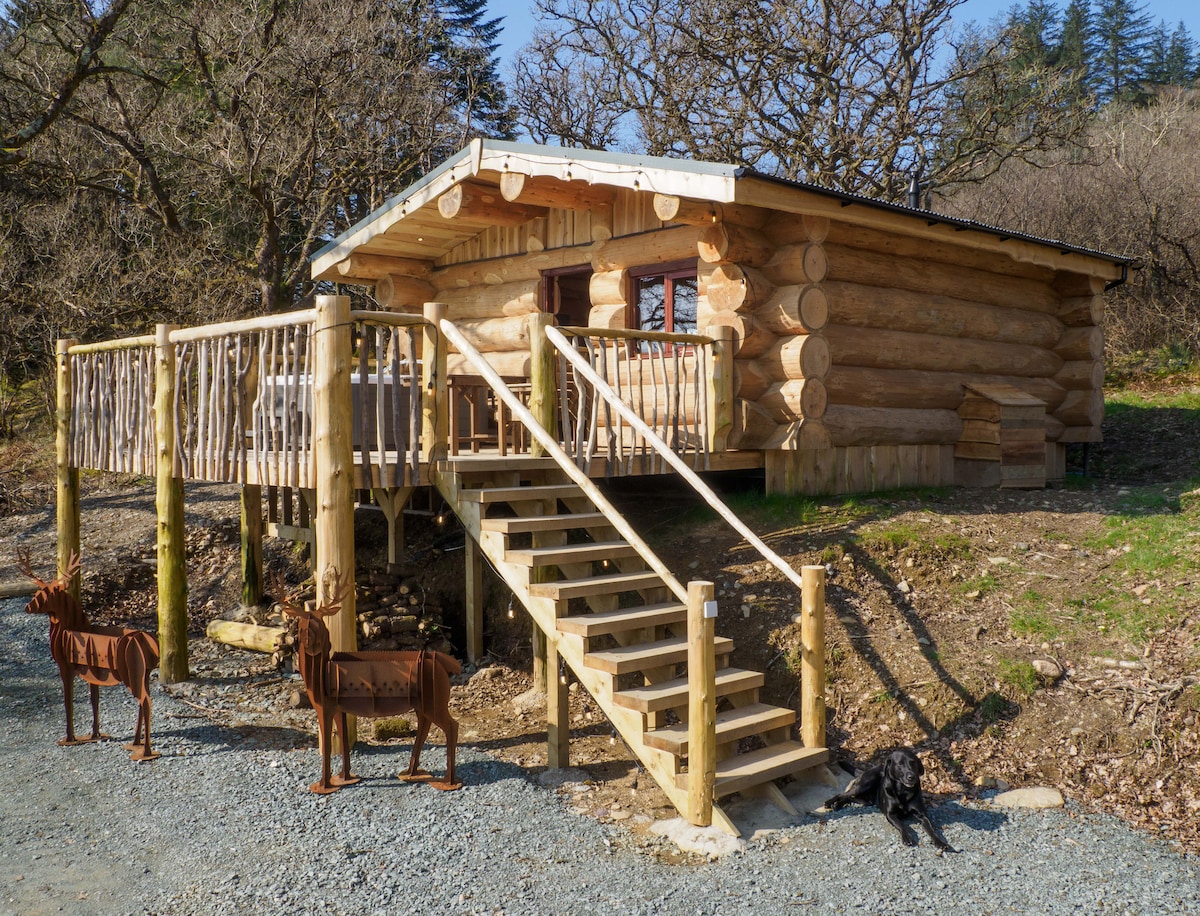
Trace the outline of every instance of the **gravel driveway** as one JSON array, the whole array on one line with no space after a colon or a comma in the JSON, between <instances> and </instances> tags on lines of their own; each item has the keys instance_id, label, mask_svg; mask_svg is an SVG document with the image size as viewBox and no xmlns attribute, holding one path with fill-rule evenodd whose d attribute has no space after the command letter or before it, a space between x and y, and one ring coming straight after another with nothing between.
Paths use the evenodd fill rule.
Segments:
<instances>
[{"instance_id":1,"label":"gravel driveway","mask_svg":"<svg viewBox=\"0 0 1200 916\"><path fill-rule=\"evenodd\" d=\"M155 743L164 756L150 763L131 763L117 740L67 749L53 744L63 733L61 686L47 651L45 618L23 615L23 600L0 601L0 704L4 736L0 740L0 912L18 914L434 913L532 914L939 913L1167 914L1200 912L1200 871L1195 860L1107 818L1066 810L1031 811L943 801L932 812L958 853L939 856L928 842L906 849L875 810L853 809L787 826L719 859L669 866L636 831L571 813L569 794L541 786L524 771L465 745L460 752L461 791L446 794L393 779L407 760L408 747L359 746L354 763L363 783L326 798L306 791L320 765L312 734L289 727L251 728L214 720L153 684ZM101 724L122 742L130 739L136 708L126 692L112 687L102 691ZM434 745L422 761L433 771L444 767L442 748ZM77 725L86 724L86 686L76 687Z\"/></svg>"}]
</instances>

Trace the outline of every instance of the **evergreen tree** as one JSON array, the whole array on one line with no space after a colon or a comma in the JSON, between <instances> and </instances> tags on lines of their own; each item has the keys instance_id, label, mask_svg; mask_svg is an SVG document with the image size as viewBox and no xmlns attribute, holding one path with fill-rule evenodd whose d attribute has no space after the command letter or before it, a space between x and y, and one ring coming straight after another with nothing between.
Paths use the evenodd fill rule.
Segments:
<instances>
[{"instance_id":1,"label":"evergreen tree","mask_svg":"<svg viewBox=\"0 0 1200 916\"><path fill-rule=\"evenodd\" d=\"M1165 73L1167 85L1186 85L1199 76L1197 69L1200 64L1196 54L1195 44L1184 24L1181 20L1171 36L1167 47Z\"/></svg>"},{"instance_id":2,"label":"evergreen tree","mask_svg":"<svg viewBox=\"0 0 1200 916\"><path fill-rule=\"evenodd\" d=\"M1071 0L1064 11L1054 56L1056 65L1075 82L1078 98L1089 97L1095 88L1091 64L1097 53L1090 5L1088 0Z\"/></svg>"},{"instance_id":3,"label":"evergreen tree","mask_svg":"<svg viewBox=\"0 0 1200 916\"><path fill-rule=\"evenodd\" d=\"M1095 25L1098 51L1094 68L1098 98L1102 103L1113 101L1140 101L1145 98L1141 83L1146 77L1147 52L1151 37L1150 21L1144 6L1138 6L1130 0L1099 0L1096 7Z\"/></svg>"}]
</instances>

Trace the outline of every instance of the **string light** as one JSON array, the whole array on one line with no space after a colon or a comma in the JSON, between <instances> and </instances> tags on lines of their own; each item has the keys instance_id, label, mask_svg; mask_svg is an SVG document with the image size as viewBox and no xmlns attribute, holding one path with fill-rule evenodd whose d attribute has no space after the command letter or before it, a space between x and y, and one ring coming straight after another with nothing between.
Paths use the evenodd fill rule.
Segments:
<instances>
[{"instance_id":1,"label":"string light","mask_svg":"<svg viewBox=\"0 0 1200 916\"><path fill-rule=\"evenodd\" d=\"M507 618L511 620L515 617L514 610L514 599L511 594L510 597L507 609Z\"/></svg>"},{"instance_id":2,"label":"string light","mask_svg":"<svg viewBox=\"0 0 1200 916\"><path fill-rule=\"evenodd\" d=\"M565 660L560 657L559 662L559 683L564 686L567 685L568 679L567 669L565 664Z\"/></svg>"}]
</instances>

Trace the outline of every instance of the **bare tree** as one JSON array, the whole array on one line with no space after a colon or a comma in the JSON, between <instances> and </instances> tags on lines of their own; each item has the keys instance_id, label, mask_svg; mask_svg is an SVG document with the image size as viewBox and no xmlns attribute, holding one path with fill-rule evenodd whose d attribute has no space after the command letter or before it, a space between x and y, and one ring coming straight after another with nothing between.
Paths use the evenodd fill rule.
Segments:
<instances>
[{"instance_id":1,"label":"bare tree","mask_svg":"<svg viewBox=\"0 0 1200 916\"><path fill-rule=\"evenodd\" d=\"M970 79L997 82L1006 62L995 39L951 57L952 66L943 65L938 53L954 42L952 15L963 0L883 0L879 2L812 0L774 4L743 0L538 0L541 22L516 69L515 93L524 127L538 140L586 146L615 146L655 154L725 161L784 176L892 200L904 194L911 172L927 167L949 180L963 180L983 172L982 146L964 144L961 150L941 141L946 129L987 130L993 158L1048 145L1045 137L1062 126L1042 116L1036 130L1021 131L1045 93L986 100L987 112L979 112L980 92L955 110L953 91Z\"/></svg>"}]
</instances>

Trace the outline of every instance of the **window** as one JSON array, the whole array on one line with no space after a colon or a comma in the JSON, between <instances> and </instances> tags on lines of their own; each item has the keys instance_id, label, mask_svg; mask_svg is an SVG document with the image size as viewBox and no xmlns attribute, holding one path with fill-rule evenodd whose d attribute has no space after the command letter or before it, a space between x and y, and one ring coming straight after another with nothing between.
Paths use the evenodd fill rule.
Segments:
<instances>
[{"instance_id":1,"label":"window","mask_svg":"<svg viewBox=\"0 0 1200 916\"><path fill-rule=\"evenodd\" d=\"M593 271L589 266L552 269L543 271L542 296L541 309L556 316L556 323L560 326L588 326L591 305L588 285Z\"/></svg>"},{"instance_id":2,"label":"window","mask_svg":"<svg viewBox=\"0 0 1200 916\"><path fill-rule=\"evenodd\" d=\"M633 287L633 299L630 326L639 329L683 333L695 333L697 325L697 311L698 289L695 261L630 270Z\"/></svg>"}]
</instances>

